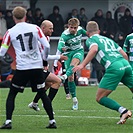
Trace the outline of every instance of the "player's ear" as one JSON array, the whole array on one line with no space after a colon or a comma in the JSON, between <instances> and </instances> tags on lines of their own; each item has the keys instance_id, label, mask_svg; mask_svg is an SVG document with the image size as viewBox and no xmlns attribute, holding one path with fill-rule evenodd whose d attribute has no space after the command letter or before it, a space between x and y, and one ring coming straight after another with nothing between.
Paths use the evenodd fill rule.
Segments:
<instances>
[{"instance_id":1,"label":"player's ear","mask_svg":"<svg viewBox=\"0 0 133 133\"><path fill-rule=\"evenodd\" d=\"M102 31L98 30L98 34L100 34L100 32Z\"/></svg>"}]
</instances>

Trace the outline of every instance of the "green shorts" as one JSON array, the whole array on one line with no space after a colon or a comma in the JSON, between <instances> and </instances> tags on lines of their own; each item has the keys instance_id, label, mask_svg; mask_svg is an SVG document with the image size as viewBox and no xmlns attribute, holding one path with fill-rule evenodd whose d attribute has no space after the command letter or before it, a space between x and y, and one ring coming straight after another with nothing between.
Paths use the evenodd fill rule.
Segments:
<instances>
[{"instance_id":1,"label":"green shorts","mask_svg":"<svg viewBox=\"0 0 133 133\"><path fill-rule=\"evenodd\" d=\"M70 65L72 60L75 58L79 59L80 61L81 62L84 58L84 50L83 49L79 49L81 50L69 51L71 52L65 55L69 58L65 61L65 65L66 71L68 69Z\"/></svg>"},{"instance_id":2,"label":"green shorts","mask_svg":"<svg viewBox=\"0 0 133 133\"><path fill-rule=\"evenodd\" d=\"M120 82L121 82L129 88L133 88L133 76L132 69L130 65L127 60L123 59L118 61L117 61L110 65L109 68L107 68L105 73L99 85L99 88L101 88L109 90L115 90L119 83Z\"/></svg>"}]
</instances>

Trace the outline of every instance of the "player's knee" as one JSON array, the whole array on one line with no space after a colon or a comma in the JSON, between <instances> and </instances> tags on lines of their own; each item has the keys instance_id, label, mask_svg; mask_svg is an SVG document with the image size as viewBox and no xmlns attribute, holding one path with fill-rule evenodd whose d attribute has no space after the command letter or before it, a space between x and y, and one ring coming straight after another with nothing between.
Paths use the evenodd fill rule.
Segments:
<instances>
[{"instance_id":1,"label":"player's knee","mask_svg":"<svg viewBox=\"0 0 133 133\"><path fill-rule=\"evenodd\" d=\"M101 98L98 96L96 96L96 100L99 104Z\"/></svg>"}]
</instances>

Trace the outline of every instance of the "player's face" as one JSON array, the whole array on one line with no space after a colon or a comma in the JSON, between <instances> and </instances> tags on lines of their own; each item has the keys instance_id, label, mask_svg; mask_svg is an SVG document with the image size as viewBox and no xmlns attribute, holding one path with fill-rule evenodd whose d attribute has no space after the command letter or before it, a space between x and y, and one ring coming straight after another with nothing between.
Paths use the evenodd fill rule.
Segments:
<instances>
[{"instance_id":1,"label":"player's face","mask_svg":"<svg viewBox=\"0 0 133 133\"><path fill-rule=\"evenodd\" d=\"M51 25L44 27L43 30L42 30L45 36L51 36L53 31L53 25Z\"/></svg>"},{"instance_id":2,"label":"player's face","mask_svg":"<svg viewBox=\"0 0 133 133\"><path fill-rule=\"evenodd\" d=\"M70 34L76 34L77 33L78 25L74 25L73 27L73 25L69 25L69 28L68 26Z\"/></svg>"}]
</instances>

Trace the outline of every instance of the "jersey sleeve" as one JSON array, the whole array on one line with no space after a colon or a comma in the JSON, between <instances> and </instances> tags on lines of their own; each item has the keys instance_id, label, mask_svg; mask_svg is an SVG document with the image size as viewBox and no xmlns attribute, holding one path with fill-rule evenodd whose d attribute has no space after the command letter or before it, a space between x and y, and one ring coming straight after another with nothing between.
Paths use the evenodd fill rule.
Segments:
<instances>
[{"instance_id":1,"label":"jersey sleeve","mask_svg":"<svg viewBox=\"0 0 133 133\"><path fill-rule=\"evenodd\" d=\"M64 47L65 47L65 36L63 35L62 34L59 40L57 49L62 53L63 52L65 52L61 49Z\"/></svg>"},{"instance_id":2,"label":"jersey sleeve","mask_svg":"<svg viewBox=\"0 0 133 133\"><path fill-rule=\"evenodd\" d=\"M123 48L124 52L128 52L127 51L129 45L128 41L129 43L128 38L127 36L124 42Z\"/></svg>"},{"instance_id":3,"label":"jersey sleeve","mask_svg":"<svg viewBox=\"0 0 133 133\"><path fill-rule=\"evenodd\" d=\"M87 31L86 30L82 28L82 33L83 35L87 35Z\"/></svg>"},{"instance_id":4,"label":"jersey sleeve","mask_svg":"<svg viewBox=\"0 0 133 133\"><path fill-rule=\"evenodd\" d=\"M2 42L0 50L0 56L4 56L8 49L10 45L10 38L9 31L7 31L4 36Z\"/></svg>"},{"instance_id":5,"label":"jersey sleeve","mask_svg":"<svg viewBox=\"0 0 133 133\"><path fill-rule=\"evenodd\" d=\"M48 55L50 51L50 45L43 33L41 29L38 27L37 26L38 34L38 39L41 44L41 46L42 44L44 48L43 55L43 60L47 60Z\"/></svg>"}]
</instances>

